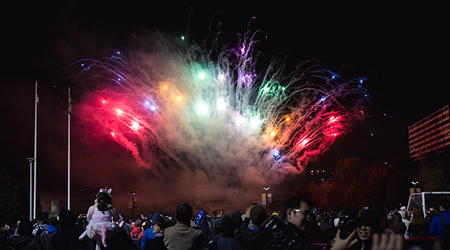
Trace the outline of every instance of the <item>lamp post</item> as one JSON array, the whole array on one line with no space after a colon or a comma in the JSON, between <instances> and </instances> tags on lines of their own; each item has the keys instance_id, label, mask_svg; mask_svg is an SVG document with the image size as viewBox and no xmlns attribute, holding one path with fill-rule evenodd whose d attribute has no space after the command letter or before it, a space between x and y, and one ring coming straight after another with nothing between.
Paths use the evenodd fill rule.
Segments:
<instances>
[{"instance_id":1,"label":"lamp post","mask_svg":"<svg viewBox=\"0 0 450 250\"><path fill-rule=\"evenodd\" d=\"M263 187L264 191L265 189L266 197L266 213L268 213L268 192L267 191L271 188L269 187Z\"/></svg>"},{"instance_id":2,"label":"lamp post","mask_svg":"<svg viewBox=\"0 0 450 250\"><path fill-rule=\"evenodd\" d=\"M420 182L416 181L413 181L411 182L414 186L414 194L416 191L416 185Z\"/></svg>"},{"instance_id":3,"label":"lamp post","mask_svg":"<svg viewBox=\"0 0 450 250\"><path fill-rule=\"evenodd\" d=\"M132 195L131 205L132 211L132 220L134 217L134 196L136 193L136 191L130 191L130 192Z\"/></svg>"}]
</instances>

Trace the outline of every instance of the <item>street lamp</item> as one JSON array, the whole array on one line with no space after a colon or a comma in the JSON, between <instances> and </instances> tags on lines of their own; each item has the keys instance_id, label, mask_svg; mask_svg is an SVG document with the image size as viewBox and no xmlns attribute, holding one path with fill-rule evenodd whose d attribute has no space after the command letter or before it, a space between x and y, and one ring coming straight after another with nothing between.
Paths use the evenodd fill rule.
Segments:
<instances>
[{"instance_id":1,"label":"street lamp","mask_svg":"<svg viewBox=\"0 0 450 250\"><path fill-rule=\"evenodd\" d=\"M265 189L266 197L266 213L268 213L268 192L267 191L271 188L269 187L263 187L264 191Z\"/></svg>"},{"instance_id":2,"label":"street lamp","mask_svg":"<svg viewBox=\"0 0 450 250\"><path fill-rule=\"evenodd\" d=\"M414 194L416 191L416 185L420 182L416 181L413 181L411 182L414 186Z\"/></svg>"},{"instance_id":3,"label":"street lamp","mask_svg":"<svg viewBox=\"0 0 450 250\"><path fill-rule=\"evenodd\" d=\"M130 192L132 195L131 205L132 211L132 220L134 217L134 196L136 193L136 191L130 191Z\"/></svg>"}]
</instances>

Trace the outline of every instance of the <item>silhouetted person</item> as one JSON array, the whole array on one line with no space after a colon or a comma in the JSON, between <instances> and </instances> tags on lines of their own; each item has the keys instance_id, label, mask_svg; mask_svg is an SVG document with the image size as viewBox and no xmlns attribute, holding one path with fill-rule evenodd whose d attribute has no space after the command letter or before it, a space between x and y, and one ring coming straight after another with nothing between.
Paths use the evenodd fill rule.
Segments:
<instances>
[{"instance_id":1,"label":"silhouetted person","mask_svg":"<svg viewBox=\"0 0 450 250\"><path fill-rule=\"evenodd\" d=\"M21 221L19 225L17 230L18 234L11 236L8 240L8 249L15 250L27 249L32 250L39 250L43 249L40 240L32 234L33 228L33 224L29 221Z\"/></svg>"},{"instance_id":2,"label":"silhouetted person","mask_svg":"<svg viewBox=\"0 0 450 250\"><path fill-rule=\"evenodd\" d=\"M60 211L59 217L59 221L61 229L56 231L51 240L51 250L76 250L80 248L81 242L78 238L83 232L82 230L75 227L76 219L77 219L76 215L67 209L64 209Z\"/></svg>"}]
</instances>

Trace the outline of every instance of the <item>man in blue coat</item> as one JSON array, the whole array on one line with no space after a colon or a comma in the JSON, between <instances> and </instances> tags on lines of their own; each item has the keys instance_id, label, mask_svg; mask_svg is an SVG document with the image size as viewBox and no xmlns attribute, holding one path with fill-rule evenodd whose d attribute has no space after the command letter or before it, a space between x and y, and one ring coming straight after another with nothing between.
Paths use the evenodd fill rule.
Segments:
<instances>
[{"instance_id":1,"label":"man in blue coat","mask_svg":"<svg viewBox=\"0 0 450 250\"><path fill-rule=\"evenodd\" d=\"M144 248L147 242L148 241L155 238L155 234L153 232L154 225L160 220L162 220L162 218L161 214L157 213L155 213L152 217L151 227L145 230L144 233L143 237L141 241L141 249L145 249Z\"/></svg>"},{"instance_id":2,"label":"man in blue coat","mask_svg":"<svg viewBox=\"0 0 450 250\"><path fill-rule=\"evenodd\" d=\"M430 231L430 235L435 236L441 238L441 235L444 228L444 226L441 220L438 215L435 215L432 219L432 221ZM448 211L450 208L450 201L446 200L445 200L439 205L440 214L446 223L450 224L450 215Z\"/></svg>"}]
</instances>

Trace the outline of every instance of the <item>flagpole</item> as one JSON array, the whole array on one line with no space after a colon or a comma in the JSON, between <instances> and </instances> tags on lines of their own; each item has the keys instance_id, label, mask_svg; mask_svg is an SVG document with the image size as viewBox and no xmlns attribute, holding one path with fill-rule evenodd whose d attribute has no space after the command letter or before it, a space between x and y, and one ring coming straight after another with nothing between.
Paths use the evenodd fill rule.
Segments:
<instances>
[{"instance_id":1,"label":"flagpole","mask_svg":"<svg viewBox=\"0 0 450 250\"><path fill-rule=\"evenodd\" d=\"M37 170L37 112L39 100L38 93L38 83L36 79L35 84L35 118L34 137L34 179L33 188L34 186L33 195L33 219L36 219L36 202L37 204L36 195L36 190Z\"/></svg>"},{"instance_id":2,"label":"flagpole","mask_svg":"<svg viewBox=\"0 0 450 250\"><path fill-rule=\"evenodd\" d=\"M70 126L71 108L71 91L69 86L68 93L68 202L67 207L68 205L68 210L70 210L70 171Z\"/></svg>"},{"instance_id":3,"label":"flagpole","mask_svg":"<svg viewBox=\"0 0 450 250\"><path fill-rule=\"evenodd\" d=\"M31 159L30 162L30 192L29 196L30 194L29 200L30 198L29 211L29 220L31 221L33 219L32 214L32 206L33 202L31 201L33 201L32 196L33 195L32 192L33 189L32 184L32 179L33 173L32 175L33 171L32 173L33 167L32 168L33 163ZM34 159L33 160L34 162Z\"/></svg>"},{"instance_id":4,"label":"flagpole","mask_svg":"<svg viewBox=\"0 0 450 250\"><path fill-rule=\"evenodd\" d=\"M29 182L30 180L29 189L29 220L31 221L33 218L33 185L32 187L33 179L33 166L34 158L27 158L30 164L30 177Z\"/></svg>"}]
</instances>

